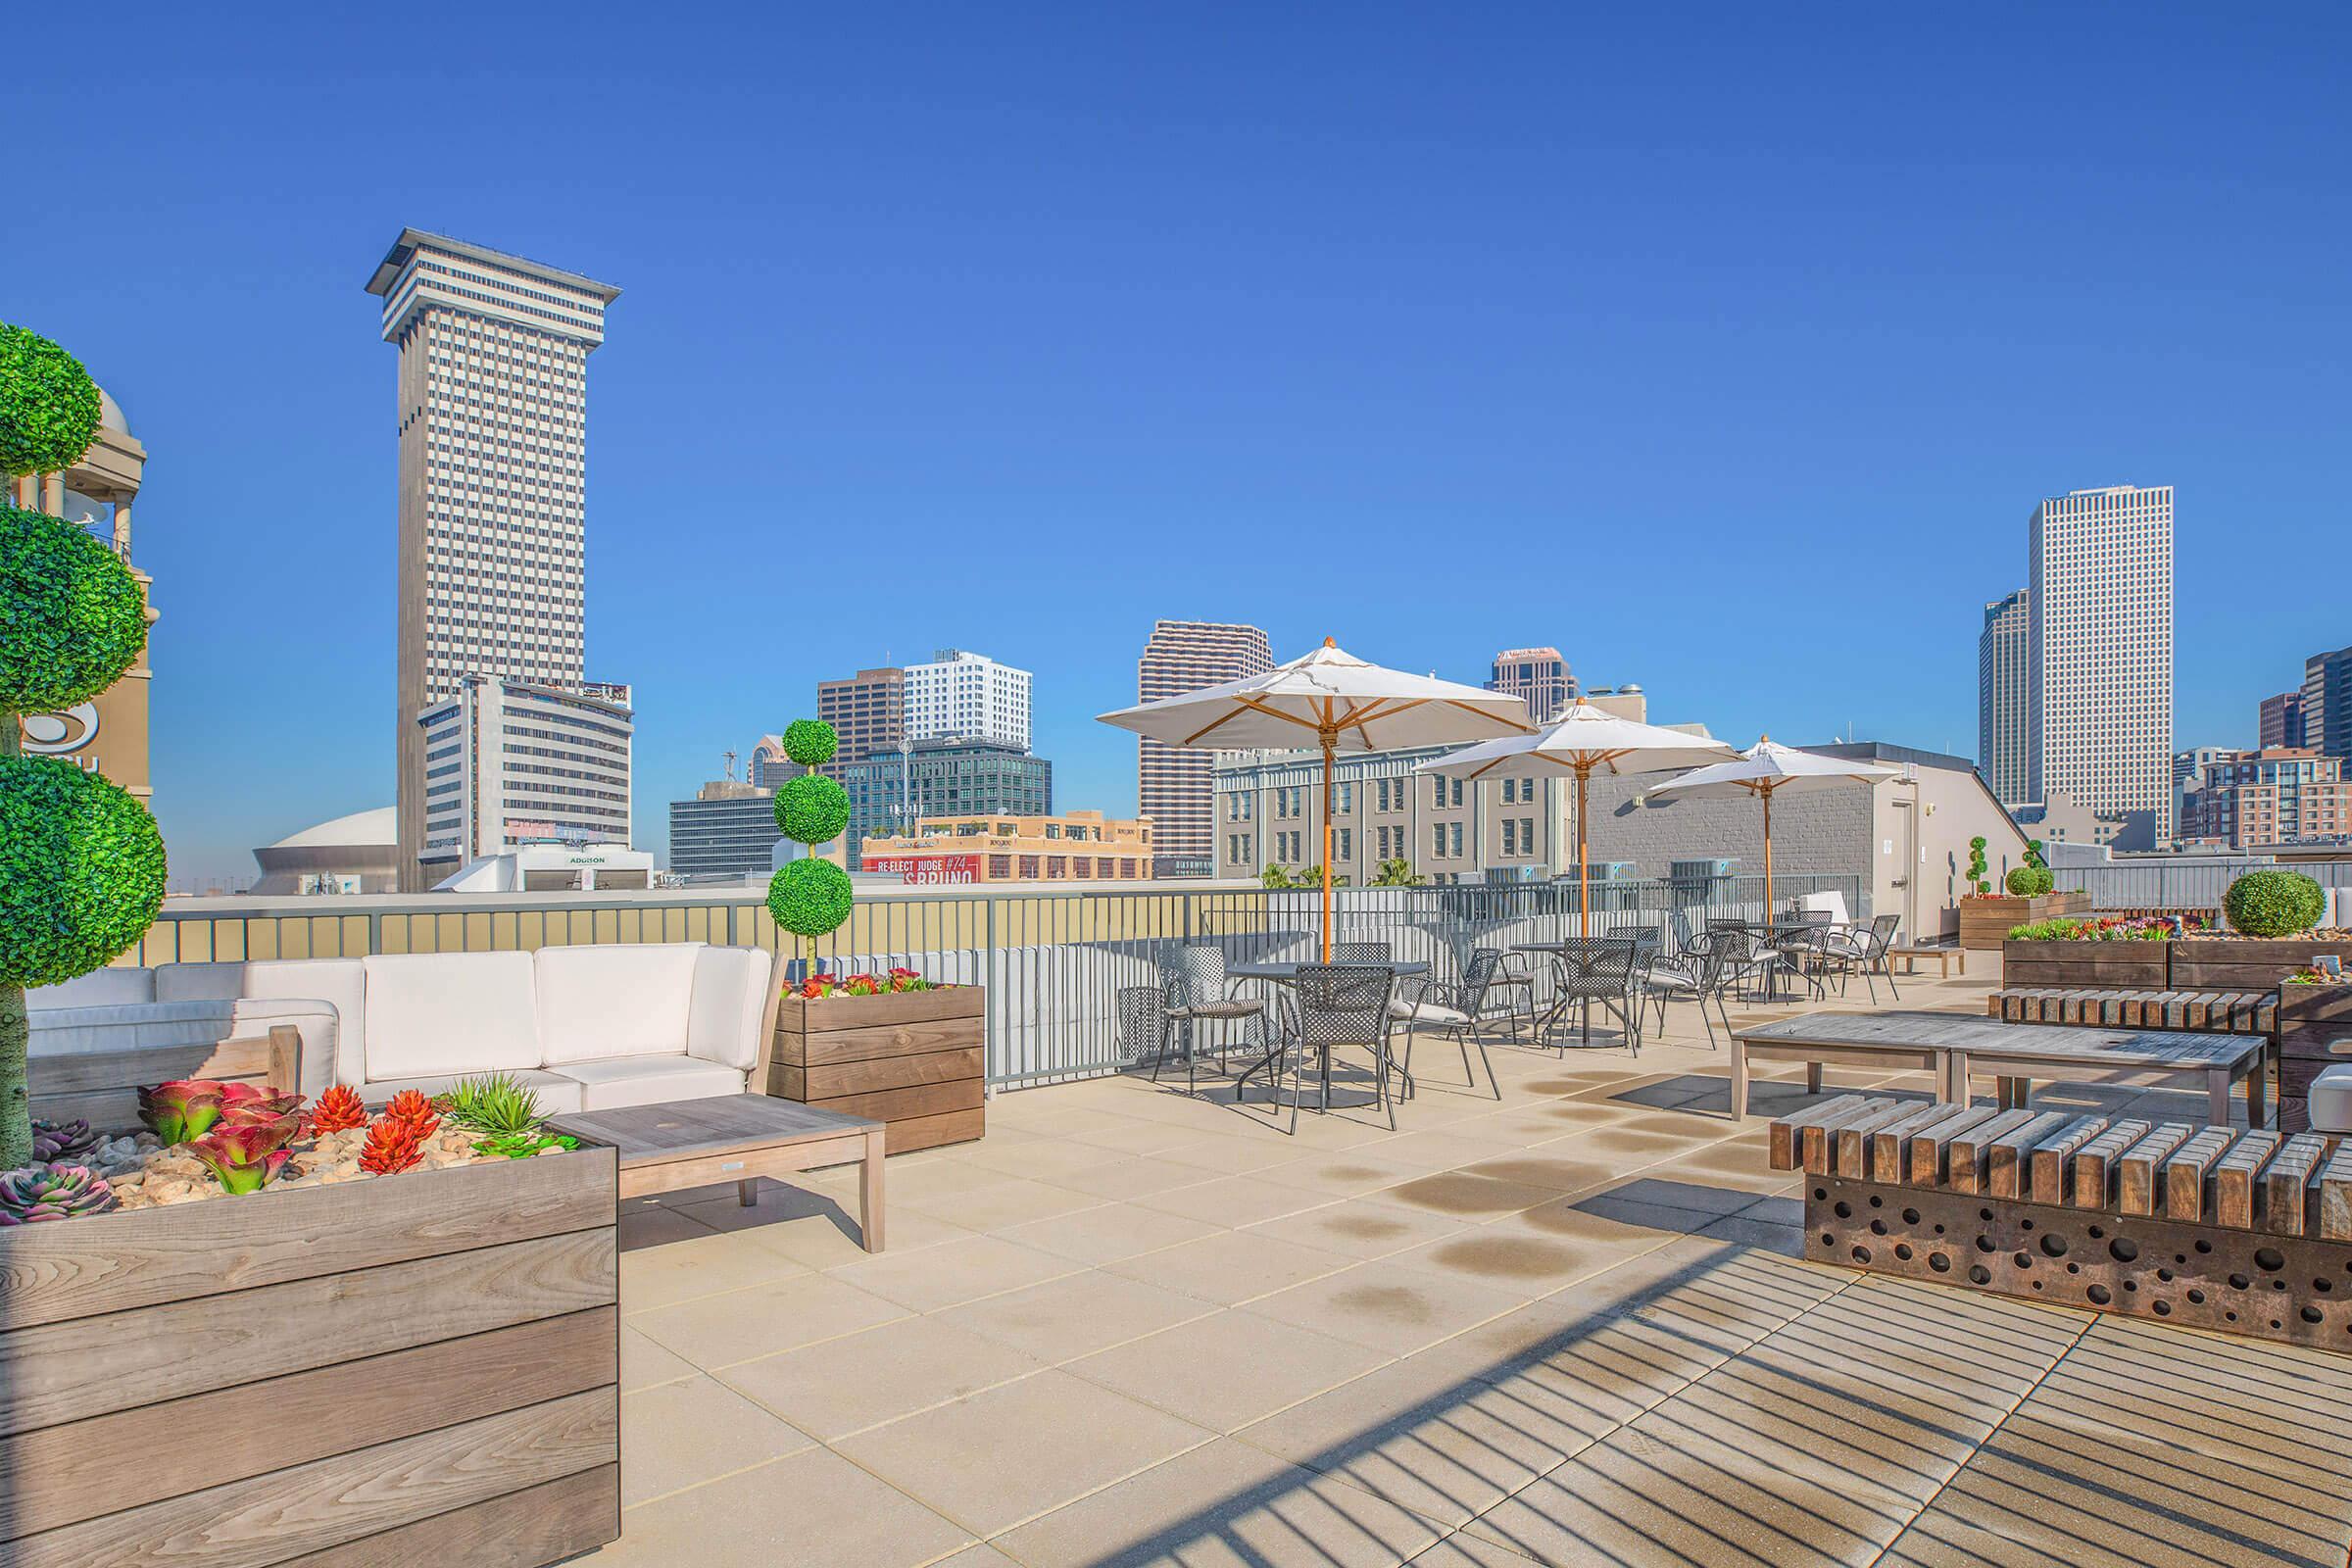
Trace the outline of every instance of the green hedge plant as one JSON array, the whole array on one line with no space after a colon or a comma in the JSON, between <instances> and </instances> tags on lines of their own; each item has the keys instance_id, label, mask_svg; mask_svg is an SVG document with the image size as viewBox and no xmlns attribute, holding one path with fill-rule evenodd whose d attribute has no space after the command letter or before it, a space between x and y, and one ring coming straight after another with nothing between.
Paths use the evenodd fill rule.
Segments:
<instances>
[{"instance_id":1,"label":"green hedge plant","mask_svg":"<svg viewBox=\"0 0 2352 1568\"><path fill-rule=\"evenodd\" d=\"M2030 898L2046 895L2054 890L2054 875L2044 867L2029 863L2012 869L2005 878L2006 889L2011 895Z\"/></svg>"},{"instance_id":2,"label":"green hedge plant","mask_svg":"<svg viewBox=\"0 0 2352 1568\"><path fill-rule=\"evenodd\" d=\"M22 756L21 717L92 700L128 670L145 645L146 619L141 592L124 564L77 526L33 511L0 504L0 1170L24 1166L34 1154L27 1095L25 988L60 983L103 965L138 940L160 909L168 867L160 834L147 808L120 786L57 758ZM60 471L78 461L95 435L100 401L85 369L57 344L0 322L0 478Z\"/></svg>"},{"instance_id":3,"label":"green hedge plant","mask_svg":"<svg viewBox=\"0 0 2352 1568\"><path fill-rule=\"evenodd\" d=\"M838 745L834 727L814 719L799 719L788 725L782 737L787 758L810 771L787 781L777 792L774 809L778 826L787 838L811 849L839 838L849 823L850 808L847 794L838 782L813 770L833 759ZM815 940L837 930L848 920L854 902L854 888L848 873L840 866L811 854L781 866L771 879L765 903L780 928L804 939L808 972L815 968Z\"/></svg>"},{"instance_id":4,"label":"green hedge plant","mask_svg":"<svg viewBox=\"0 0 2352 1568\"><path fill-rule=\"evenodd\" d=\"M2248 937L2283 939L2314 928L2324 915L2326 900L2320 884L2303 873L2275 869L2250 871L2233 881L2224 898L2224 911L2232 929Z\"/></svg>"}]
</instances>

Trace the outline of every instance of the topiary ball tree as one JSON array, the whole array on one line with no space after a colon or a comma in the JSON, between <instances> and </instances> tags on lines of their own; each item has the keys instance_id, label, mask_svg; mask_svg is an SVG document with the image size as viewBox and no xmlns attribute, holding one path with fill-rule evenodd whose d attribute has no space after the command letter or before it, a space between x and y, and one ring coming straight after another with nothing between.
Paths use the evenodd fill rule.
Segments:
<instances>
[{"instance_id":1,"label":"topiary ball tree","mask_svg":"<svg viewBox=\"0 0 2352 1568\"><path fill-rule=\"evenodd\" d=\"M2243 935L2261 938L2285 938L2315 927L2324 914L2326 900L2321 884L2303 873L2266 868L2246 873L2235 880L2225 894L2224 911L2231 928Z\"/></svg>"},{"instance_id":2,"label":"topiary ball tree","mask_svg":"<svg viewBox=\"0 0 2352 1568\"><path fill-rule=\"evenodd\" d=\"M147 808L118 786L58 758L21 756L21 715L66 708L95 698L127 670L146 643L145 605L135 578L115 555L77 526L14 505L0 505L0 1169L27 1165L33 1156L27 1094L25 987L59 983L103 965L137 940L160 910L167 869L160 834ZM58 472L79 460L96 433L100 402L84 368L55 344L20 328L0 323L0 475Z\"/></svg>"},{"instance_id":3,"label":"topiary ball tree","mask_svg":"<svg viewBox=\"0 0 2352 1568\"><path fill-rule=\"evenodd\" d=\"M837 754L837 737L833 726L813 719L798 719L787 726L782 738L787 758L811 771L787 781L777 792L774 809L779 828L788 840L813 848L839 838L848 826L851 803L839 782L812 771ZM840 866L811 855L784 864L771 879L766 904L780 928L804 939L808 970L814 972L814 940L837 930L849 919L855 892L848 873Z\"/></svg>"}]
</instances>

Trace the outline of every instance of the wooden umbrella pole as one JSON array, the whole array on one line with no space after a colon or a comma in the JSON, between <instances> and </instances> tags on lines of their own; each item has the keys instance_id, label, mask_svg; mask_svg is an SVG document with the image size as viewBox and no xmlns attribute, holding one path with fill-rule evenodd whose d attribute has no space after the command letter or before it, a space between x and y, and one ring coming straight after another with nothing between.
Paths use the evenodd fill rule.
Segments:
<instances>
[{"instance_id":1,"label":"wooden umbrella pole","mask_svg":"<svg viewBox=\"0 0 2352 1568\"><path fill-rule=\"evenodd\" d=\"M1336 728L1325 727L1321 733L1323 784L1322 815L1321 940L1322 962L1329 964L1332 958L1333 892L1333 854L1334 760L1337 736Z\"/></svg>"},{"instance_id":2,"label":"wooden umbrella pole","mask_svg":"<svg viewBox=\"0 0 2352 1568\"><path fill-rule=\"evenodd\" d=\"M1576 769L1576 806L1580 897L1580 936L1585 939L1590 939L1590 891L1586 806L1589 764L1579 764Z\"/></svg>"},{"instance_id":3,"label":"wooden umbrella pole","mask_svg":"<svg viewBox=\"0 0 2352 1568\"><path fill-rule=\"evenodd\" d=\"M1766 787L1760 791L1763 805L1763 833L1765 919L1768 923L1774 918L1773 859L1771 823L1772 802L1772 789Z\"/></svg>"}]
</instances>

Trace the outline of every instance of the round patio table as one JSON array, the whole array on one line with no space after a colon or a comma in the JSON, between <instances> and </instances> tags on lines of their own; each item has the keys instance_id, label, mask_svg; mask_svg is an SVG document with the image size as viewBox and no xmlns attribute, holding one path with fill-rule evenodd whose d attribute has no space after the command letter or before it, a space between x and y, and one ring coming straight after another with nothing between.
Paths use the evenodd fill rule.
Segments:
<instances>
[{"instance_id":1,"label":"round patio table","mask_svg":"<svg viewBox=\"0 0 2352 1568\"><path fill-rule=\"evenodd\" d=\"M1517 944L1510 951L1557 956L1608 942L1629 942L1635 947L1637 959L1642 948L1661 949L1662 943L1654 928L1643 928L1625 936L1604 935L1591 938L1571 938L1559 941ZM1571 999L1563 994L1557 997L1539 1024L1537 1038L1552 1028ZM1579 1050L1592 1047L1590 1030L1590 1000L1580 1010L1580 1031ZM1626 1042L1630 1044L1633 1036L1631 1021L1624 1019ZM1564 1051L1567 1042L1559 1043ZM1603 1048L1612 1044L1604 1041Z\"/></svg>"},{"instance_id":2,"label":"round patio table","mask_svg":"<svg viewBox=\"0 0 2352 1568\"><path fill-rule=\"evenodd\" d=\"M1301 967L1321 966L1319 959L1228 964L1225 971L1228 979L1251 979L1280 984L1296 983ZM1387 968L1399 978L1427 975L1432 964L1421 960L1383 960L1358 964L1337 964L1333 967ZM1258 1062L1244 1070L1234 1083L1237 1103L1248 1078L1261 1069L1269 1069L1282 1051L1278 1044ZM1323 1106L1329 1107L1331 1089L1331 1059L1328 1048L1320 1052L1319 1070ZM1279 1097L1279 1086L1271 1069L1267 1075L1270 1091Z\"/></svg>"}]
</instances>

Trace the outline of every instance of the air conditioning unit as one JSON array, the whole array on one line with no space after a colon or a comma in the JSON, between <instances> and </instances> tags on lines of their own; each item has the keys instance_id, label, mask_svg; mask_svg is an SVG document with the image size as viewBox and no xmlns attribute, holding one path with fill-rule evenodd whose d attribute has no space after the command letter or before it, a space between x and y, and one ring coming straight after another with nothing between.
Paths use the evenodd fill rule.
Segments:
<instances>
[{"instance_id":1,"label":"air conditioning unit","mask_svg":"<svg viewBox=\"0 0 2352 1568\"><path fill-rule=\"evenodd\" d=\"M1672 883L1703 884L1725 879L1737 874L1740 861L1735 858L1676 858L1669 862L1668 880Z\"/></svg>"},{"instance_id":2,"label":"air conditioning unit","mask_svg":"<svg viewBox=\"0 0 2352 1568\"><path fill-rule=\"evenodd\" d=\"M1638 879L1638 863L1622 861L1592 862L1589 868L1590 880L1595 883L1632 881Z\"/></svg>"}]
</instances>

